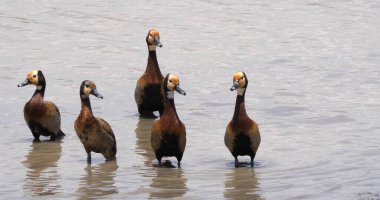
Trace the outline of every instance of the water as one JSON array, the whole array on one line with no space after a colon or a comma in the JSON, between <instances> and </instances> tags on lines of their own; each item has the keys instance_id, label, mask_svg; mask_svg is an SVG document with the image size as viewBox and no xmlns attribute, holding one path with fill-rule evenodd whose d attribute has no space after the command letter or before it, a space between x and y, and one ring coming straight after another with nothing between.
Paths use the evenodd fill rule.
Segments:
<instances>
[{"instance_id":1,"label":"water","mask_svg":"<svg viewBox=\"0 0 380 200\"><path fill-rule=\"evenodd\" d=\"M0 81L1 124L0 167L1 199L87 199L92 198L107 199L145 199L149 198L198 199L380 199L380 159L379 154L380 94L380 52L380 3L374 0L326 1L241 1L234 3L227 1L167 1L163 2L141 1L33 1L3 0L0 4ZM179 75L182 87L188 96L175 95L176 106L179 116L186 126L188 142L182 163L182 169L158 167L149 143L152 120L139 118L133 96L136 80L144 72L148 52L144 38L152 26L160 31L163 48L158 49L158 60L164 74L171 72ZM247 113L259 124L262 142L255 160L255 168L234 168L234 161L224 144L224 129L232 117L236 93L228 91L232 81L232 73L237 70L245 71L250 81L246 95ZM74 132L73 124L80 111L79 86L84 79L94 80L105 99L92 99L94 114L108 120L115 132L118 144L117 162L105 162L101 155L93 153L93 163L87 166L85 150ZM23 119L22 109L33 93L35 87L16 88L17 84L24 80L27 72L37 68L43 71L47 80L46 99L55 102L61 110L63 131L68 135L59 143L45 142L35 143ZM240 162L249 163L249 157L240 157ZM171 157L172 164L176 165L175 159Z\"/></svg>"}]
</instances>

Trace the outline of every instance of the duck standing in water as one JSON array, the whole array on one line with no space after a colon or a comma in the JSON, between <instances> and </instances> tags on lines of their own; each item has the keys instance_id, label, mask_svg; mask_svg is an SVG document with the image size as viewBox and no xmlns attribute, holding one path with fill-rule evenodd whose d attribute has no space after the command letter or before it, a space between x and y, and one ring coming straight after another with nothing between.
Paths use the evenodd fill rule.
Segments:
<instances>
[{"instance_id":1,"label":"duck standing in water","mask_svg":"<svg viewBox=\"0 0 380 200\"><path fill-rule=\"evenodd\" d=\"M94 81L86 80L82 82L80 88L81 110L79 115L74 124L75 130L87 153L87 162L91 164L91 151L102 154L107 160L114 160L117 151L116 146L116 139L114 134L109 124L104 120L100 118L94 116L92 110L89 98L90 94L102 99L104 98L97 90Z\"/></svg>"},{"instance_id":2,"label":"duck standing in water","mask_svg":"<svg viewBox=\"0 0 380 200\"><path fill-rule=\"evenodd\" d=\"M186 143L186 131L185 126L180 120L177 114L174 101L174 93L175 91L183 95L186 95L185 91L182 90L179 85L179 80L177 76L173 74L169 74L165 77L163 88L166 96L165 103L165 107L163 112L159 120L157 120L153 123L151 135L151 145L160 166L162 157L176 156L178 162L178 166L180 169L180 163L185 149Z\"/></svg>"},{"instance_id":3,"label":"duck standing in water","mask_svg":"<svg viewBox=\"0 0 380 200\"><path fill-rule=\"evenodd\" d=\"M49 101L44 101L44 96L46 85L46 81L42 71L38 70L34 70L29 72L25 81L19 84L18 87L22 87L31 84L36 86L35 92L30 100L25 104L24 109L24 118L36 141L40 141L39 140L40 135L46 136L50 136L51 140L61 138L65 135L61 129L61 119L59 110L57 106L53 103Z\"/></svg>"},{"instance_id":4,"label":"duck standing in water","mask_svg":"<svg viewBox=\"0 0 380 200\"><path fill-rule=\"evenodd\" d=\"M248 85L248 80L245 73L240 71L241 72L235 72L233 76L233 85L230 90L232 91L237 90L237 95L235 109L234 114L232 119L227 126L225 134L225 144L235 158L235 167L239 167L239 164L237 156L243 156L248 155L251 159L250 164L252 168L254 164L254 159L257 151L260 144L261 139L259 130L258 126L255 121L249 118L246 112L244 100L245 96L246 89Z\"/></svg>"},{"instance_id":5,"label":"duck standing in water","mask_svg":"<svg viewBox=\"0 0 380 200\"><path fill-rule=\"evenodd\" d=\"M152 28L148 33L146 40L149 52L149 55L146 69L143 75L138 79L135 90L135 99L140 115L144 117L154 117L153 111L159 111L161 116L164 109L164 94L162 90L162 86L164 78L160 70L157 59L156 51L156 47L162 47L162 44L160 42L160 36L158 31Z\"/></svg>"}]
</instances>

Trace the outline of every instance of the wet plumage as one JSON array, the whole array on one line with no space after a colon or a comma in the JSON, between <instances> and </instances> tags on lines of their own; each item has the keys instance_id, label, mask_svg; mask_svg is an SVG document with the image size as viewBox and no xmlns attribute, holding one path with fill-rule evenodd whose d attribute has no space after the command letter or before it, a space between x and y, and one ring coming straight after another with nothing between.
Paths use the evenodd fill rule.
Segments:
<instances>
[{"instance_id":1,"label":"wet plumage","mask_svg":"<svg viewBox=\"0 0 380 200\"><path fill-rule=\"evenodd\" d=\"M29 72L25 81L19 84L18 87L22 87L31 84L36 86L35 92L29 101L25 104L24 109L24 116L25 120L35 139L35 140L39 140L39 136L49 136L52 140L63 137L65 135L61 129L61 118L59 110L57 106L53 103L49 101L44 101L44 96L46 85L46 81L42 71L38 70L34 70Z\"/></svg>"},{"instance_id":2,"label":"wet plumage","mask_svg":"<svg viewBox=\"0 0 380 200\"><path fill-rule=\"evenodd\" d=\"M228 123L225 134L225 144L235 159L235 167L239 167L238 156L244 156L248 155L251 159L250 167L253 167L254 161L255 156L261 141L260 133L258 126L255 121L249 118L246 112L244 99L245 97L245 92L248 84L248 80L244 72L235 72L233 78L233 85L230 91L237 90L237 95L235 109L234 114L232 120Z\"/></svg>"},{"instance_id":3,"label":"wet plumage","mask_svg":"<svg viewBox=\"0 0 380 200\"><path fill-rule=\"evenodd\" d=\"M100 153L108 160L114 160L117 151L116 146L116 139L114 134L109 124L104 120L100 118L94 116L92 110L89 96L91 94L99 98L103 98L103 96L97 91L95 83L88 80L82 82L80 89L81 107L81 111L79 115L74 124L75 130L87 153L87 161L91 163L91 152Z\"/></svg>"},{"instance_id":4,"label":"wet plumage","mask_svg":"<svg viewBox=\"0 0 380 200\"><path fill-rule=\"evenodd\" d=\"M173 156L177 158L179 168L185 148L186 144L186 132L185 125L182 123L177 114L174 102L174 92L176 91L183 95L187 95L179 86L179 81L178 77L172 74L168 74L165 79L164 84L164 92L166 96L165 103L165 107L163 113L160 118L153 123L151 135L151 142L152 148L159 163L160 166L162 157L168 157Z\"/></svg>"},{"instance_id":5,"label":"wet plumage","mask_svg":"<svg viewBox=\"0 0 380 200\"><path fill-rule=\"evenodd\" d=\"M164 94L162 88L164 78L160 70L157 59L156 50L156 46L162 47L160 40L159 32L153 29L148 32L146 40L149 52L148 60L146 69L143 75L138 79L135 90L135 99L140 115L144 117L154 117L153 111L159 111L160 115L162 114L164 107Z\"/></svg>"}]
</instances>

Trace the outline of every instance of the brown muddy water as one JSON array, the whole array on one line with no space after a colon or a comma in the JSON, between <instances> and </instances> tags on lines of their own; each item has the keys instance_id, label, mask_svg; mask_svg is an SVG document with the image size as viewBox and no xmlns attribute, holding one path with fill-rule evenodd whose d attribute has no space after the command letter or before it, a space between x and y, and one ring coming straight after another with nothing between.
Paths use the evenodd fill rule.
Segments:
<instances>
[{"instance_id":1,"label":"brown muddy water","mask_svg":"<svg viewBox=\"0 0 380 200\"><path fill-rule=\"evenodd\" d=\"M1 0L0 5L0 93L1 122L0 167L0 199L143 199L156 198L189 199L380 199L380 67L380 4L377 0L320 1L316 0L254 1L171 1L85 1ZM144 71L148 54L145 39L147 32L152 26L160 31L162 46L157 53L162 72L178 74L187 96L175 95L177 111L187 130L187 146L182 162L182 168L158 167L150 146L151 119L139 119L133 96L136 80ZM247 167L249 157L239 158L246 165L235 170L233 158L223 143L226 124L232 117L236 93L229 91L232 81L232 72L244 70L250 80L246 96L247 113L259 124L262 140L253 169ZM105 99L92 99L93 112L110 123L116 135L118 147L117 162L106 162L100 154L94 154L91 166L86 163L86 154L73 128L73 124L80 111L79 86L84 79L94 80ZM17 89L17 84L24 80L28 71L41 68L47 80L46 99L55 102L61 111L63 131L68 135L60 142L33 143L33 138L24 121L22 108L35 91L33 85ZM175 166L175 158L169 158Z\"/></svg>"}]
</instances>

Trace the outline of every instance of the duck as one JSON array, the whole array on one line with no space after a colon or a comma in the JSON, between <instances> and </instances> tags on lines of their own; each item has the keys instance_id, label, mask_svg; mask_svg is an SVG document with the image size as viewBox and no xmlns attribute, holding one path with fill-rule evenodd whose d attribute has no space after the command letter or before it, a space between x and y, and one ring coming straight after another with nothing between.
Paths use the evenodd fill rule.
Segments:
<instances>
[{"instance_id":1,"label":"duck","mask_svg":"<svg viewBox=\"0 0 380 200\"><path fill-rule=\"evenodd\" d=\"M186 92L180 88L178 76L173 74L168 74L165 78L163 87L165 96L165 107L160 119L154 121L152 126L151 137L151 145L160 166L162 157L168 157L175 156L178 162L178 168L182 167L181 166L181 162L185 148L186 144L186 130L185 126L178 117L174 101L174 92L178 92L179 94L186 95Z\"/></svg>"},{"instance_id":2,"label":"duck","mask_svg":"<svg viewBox=\"0 0 380 200\"><path fill-rule=\"evenodd\" d=\"M24 109L24 118L33 136L35 141L39 141L40 135L50 137L51 140L60 139L65 135L61 128L61 117L59 109L53 102L47 101L44 100L44 96L46 87L46 80L41 70L33 70L27 73L26 80L18 85L18 87L23 87L29 85L35 85L36 89L33 95L29 101L25 104Z\"/></svg>"},{"instance_id":3,"label":"duck","mask_svg":"<svg viewBox=\"0 0 380 200\"><path fill-rule=\"evenodd\" d=\"M254 160L255 156L260 144L261 140L258 124L249 117L246 112L245 105L245 94L248 84L248 80L246 74L242 71L238 71L233 74L233 84L230 90L232 91L237 90L236 104L232 120L228 124L226 128L225 137L225 144L235 159L235 168L239 167L238 156L250 156L251 160L250 165L252 168L254 165Z\"/></svg>"},{"instance_id":4,"label":"duck","mask_svg":"<svg viewBox=\"0 0 380 200\"><path fill-rule=\"evenodd\" d=\"M164 107L164 94L162 88L164 78L159 67L157 59L156 48L157 46L161 48L163 46L160 41L160 36L159 32L155 29L151 29L146 37L146 41L149 53L148 58L147 65L144 73L137 81L135 91L135 101L137 105L140 116L148 118L156 117L153 113L154 111L158 111L161 117Z\"/></svg>"},{"instance_id":5,"label":"duck","mask_svg":"<svg viewBox=\"0 0 380 200\"><path fill-rule=\"evenodd\" d=\"M103 118L95 117L92 111L89 95L93 95L98 98L103 99L103 97L98 91L96 85L93 81L89 80L84 80L81 84L80 89L81 109L80 113L78 117L74 123L74 128L76 132L78 137L83 145L87 154L87 162L91 164L91 152L100 153L104 156L107 161L114 160L116 155L117 150L116 143L116 139L113 131L111 127Z\"/></svg>"}]
</instances>

